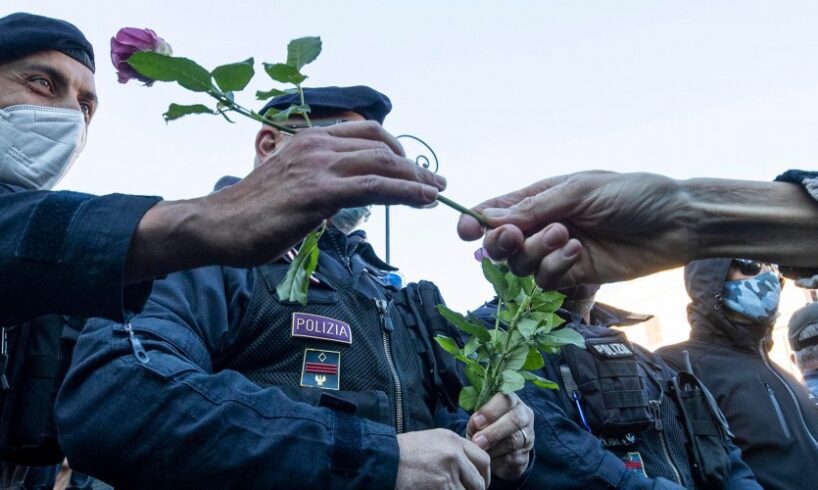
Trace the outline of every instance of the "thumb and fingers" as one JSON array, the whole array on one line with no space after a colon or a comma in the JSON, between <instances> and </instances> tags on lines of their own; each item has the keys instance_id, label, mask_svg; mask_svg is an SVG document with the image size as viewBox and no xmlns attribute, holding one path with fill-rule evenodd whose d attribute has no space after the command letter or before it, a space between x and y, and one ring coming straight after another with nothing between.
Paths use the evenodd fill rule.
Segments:
<instances>
[{"instance_id":1,"label":"thumb and fingers","mask_svg":"<svg viewBox=\"0 0 818 490\"><path fill-rule=\"evenodd\" d=\"M462 440L464 461L460 463L460 480L466 489L482 490L489 487L491 473L490 458L488 454L470 441L466 440Z\"/></svg>"},{"instance_id":2,"label":"thumb and fingers","mask_svg":"<svg viewBox=\"0 0 818 490\"><path fill-rule=\"evenodd\" d=\"M487 220L489 225L494 228L506 223L521 224L517 221L508 220L509 216L513 219L519 212L515 210L525 201L563 183L569 176L565 175L545 179L519 190L487 200L473 208L476 211L482 213ZM462 215L458 223L457 232L463 240L472 241L480 238L484 231L481 225L473 217Z\"/></svg>"},{"instance_id":3,"label":"thumb and fingers","mask_svg":"<svg viewBox=\"0 0 818 490\"><path fill-rule=\"evenodd\" d=\"M478 446L486 451L490 451L503 441L509 438L520 437L520 444L512 449L521 449L527 440L533 441L533 412L521 401L517 395L513 393L509 395L498 394L493 397L470 418L467 428L471 434L471 439ZM518 432L525 431L525 437Z\"/></svg>"}]
</instances>

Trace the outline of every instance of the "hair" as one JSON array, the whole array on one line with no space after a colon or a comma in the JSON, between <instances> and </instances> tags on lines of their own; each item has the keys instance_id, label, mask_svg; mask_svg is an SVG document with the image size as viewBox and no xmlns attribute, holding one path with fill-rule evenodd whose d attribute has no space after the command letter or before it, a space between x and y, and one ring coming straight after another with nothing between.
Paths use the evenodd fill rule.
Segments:
<instances>
[{"instance_id":1,"label":"hair","mask_svg":"<svg viewBox=\"0 0 818 490\"><path fill-rule=\"evenodd\" d=\"M818 370L818 345L812 345L795 352L796 359L796 363L802 372L816 370ZM798 336L798 340L804 340L818 335L818 323L814 323L809 325L802 330Z\"/></svg>"}]
</instances>

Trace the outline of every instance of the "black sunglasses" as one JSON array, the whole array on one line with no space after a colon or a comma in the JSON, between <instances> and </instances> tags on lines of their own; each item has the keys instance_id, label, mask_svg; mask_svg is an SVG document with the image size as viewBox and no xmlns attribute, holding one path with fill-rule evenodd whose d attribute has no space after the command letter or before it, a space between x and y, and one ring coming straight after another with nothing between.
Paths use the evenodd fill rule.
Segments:
<instances>
[{"instance_id":1,"label":"black sunglasses","mask_svg":"<svg viewBox=\"0 0 818 490\"><path fill-rule=\"evenodd\" d=\"M750 259L733 259L732 264L736 266L742 274L749 276L754 276L759 274L764 266L768 264Z\"/></svg>"}]
</instances>

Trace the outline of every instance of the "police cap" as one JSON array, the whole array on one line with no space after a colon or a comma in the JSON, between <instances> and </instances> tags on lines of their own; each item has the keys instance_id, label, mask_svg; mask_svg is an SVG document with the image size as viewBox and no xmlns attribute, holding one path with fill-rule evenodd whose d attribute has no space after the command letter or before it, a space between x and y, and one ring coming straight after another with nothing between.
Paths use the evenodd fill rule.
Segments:
<instances>
[{"instance_id":1,"label":"police cap","mask_svg":"<svg viewBox=\"0 0 818 490\"><path fill-rule=\"evenodd\" d=\"M392 109L391 101L387 96L367 86L357 86L345 87L329 86L331 87L303 88L305 102L314 111L351 111L359 114L368 120L375 120L382 124L386 116ZM270 100L259 113L263 114L270 108L282 110L293 104L297 105L301 102L299 94L295 93L278 96Z\"/></svg>"},{"instance_id":2,"label":"police cap","mask_svg":"<svg viewBox=\"0 0 818 490\"><path fill-rule=\"evenodd\" d=\"M818 334L799 340L800 335L809 325L818 324L818 303L811 303L796 311L791 317L788 326L789 330L788 339L791 347L793 351L798 351L809 346L818 344Z\"/></svg>"},{"instance_id":3,"label":"police cap","mask_svg":"<svg viewBox=\"0 0 818 490\"><path fill-rule=\"evenodd\" d=\"M10 62L38 52L53 50L61 52L81 63L94 72L95 68L93 48L79 29L66 21L27 13L14 13L0 19L0 63Z\"/></svg>"}]
</instances>

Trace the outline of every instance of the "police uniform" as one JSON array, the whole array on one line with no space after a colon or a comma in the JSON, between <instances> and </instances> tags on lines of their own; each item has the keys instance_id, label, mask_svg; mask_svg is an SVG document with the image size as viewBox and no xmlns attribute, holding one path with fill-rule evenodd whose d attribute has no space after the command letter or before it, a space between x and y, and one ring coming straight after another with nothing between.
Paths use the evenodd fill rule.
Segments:
<instances>
[{"instance_id":1,"label":"police uniform","mask_svg":"<svg viewBox=\"0 0 818 490\"><path fill-rule=\"evenodd\" d=\"M447 399L435 380L429 349L429 324L422 313L413 314L384 280L386 265L379 261L359 232L349 236L330 228L318 244L322 252L305 307L279 300L274 289L289 265L284 260L258 268L206 267L173 274L157 282L144 312L132 318L129 326L92 319L77 342L73 365L58 399L57 416L64 450L75 467L121 487L316 488L393 488L398 464L397 432L433 428L445 419L445 426L462 434L468 416L449 414Z\"/></svg>"},{"instance_id":2,"label":"police uniform","mask_svg":"<svg viewBox=\"0 0 818 490\"><path fill-rule=\"evenodd\" d=\"M564 310L559 313L569 320L567 328L574 328L586 339L586 350L566 345L559 355L546 355L541 375L558 383L559 391L527 386L520 392L520 399L534 410L537 460L523 488L537 489L612 488L642 489L721 488L756 490L760 488L736 447L726 440L727 434L718 421L707 415L708 409L696 403L683 409L678 401L687 393L703 393L703 388L674 381L678 376L659 357L627 341L623 333L602 325L621 323L620 313L595 305L592 315L596 325L583 325L579 316ZM485 322L491 322L496 306L488 304L473 313ZM690 421L692 437L687 434L686 421ZM697 450L693 452L692 438L697 440Z\"/></svg>"},{"instance_id":3,"label":"police uniform","mask_svg":"<svg viewBox=\"0 0 818 490\"><path fill-rule=\"evenodd\" d=\"M146 212L161 199L157 197L114 195L100 197L72 192L26 191L3 180L0 185L0 272L0 324L8 325L41 315L55 313L83 316L102 316L121 321L128 312L141 309L150 291L150 282L124 287L124 274L129 247L137 226ZM60 52L84 65L93 72L95 68L93 48L76 27L65 21L24 13L16 13L0 18L0 65L36 53L51 50ZM12 160L16 159L15 141L0 138L0 155Z\"/></svg>"}]
</instances>

